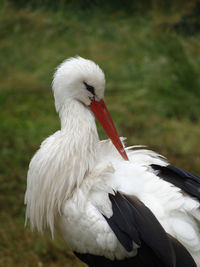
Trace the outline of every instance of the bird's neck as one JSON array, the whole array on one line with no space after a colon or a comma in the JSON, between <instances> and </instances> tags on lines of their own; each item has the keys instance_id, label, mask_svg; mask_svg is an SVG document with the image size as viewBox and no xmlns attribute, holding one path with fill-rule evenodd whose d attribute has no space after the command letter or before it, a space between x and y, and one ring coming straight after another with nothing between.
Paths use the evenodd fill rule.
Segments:
<instances>
[{"instance_id":1,"label":"bird's neck","mask_svg":"<svg viewBox=\"0 0 200 267\"><path fill-rule=\"evenodd\" d=\"M71 101L65 105L59 113L61 120L61 130L56 133L45 141L38 152L34 157L31 162L28 175L28 182L25 200L27 207L26 219L30 219L32 228L37 227L39 231L43 231L44 227L46 226L50 227L53 236L55 219L57 215L62 213L63 204L72 196L74 192L81 184L85 176L94 167L96 156L96 149L98 141L98 136L94 117L88 108L76 101Z\"/></svg>"},{"instance_id":2,"label":"bird's neck","mask_svg":"<svg viewBox=\"0 0 200 267\"><path fill-rule=\"evenodd\" d=\"M91 130L95 130L95 136L98 137L98 135L96 131L96 126L94 116L88 107L76 100L69 100L63 105L59 112L59 114L61 122L61 129L62 131L66 131L68 132L72 130L76 131L79 128L86 128L90 131Z\"/></svg>"},{"instance_id":3,"label":"bird's neck","mask_svg":"<svg viewBox=\"0 0 200 267\"><path fill-rule=\"evenodd\" d=\"M94 116L87 106L85 106L81 103L75 100L66 103L62 108L59 114L61 122L61 131L63 134L64 141L70 151L67 153L71 155L75 161L80 162L80 167L84 162L86 170L91 169L95 159L97 143L99 140Z\"/></svg>"}]
</instances>

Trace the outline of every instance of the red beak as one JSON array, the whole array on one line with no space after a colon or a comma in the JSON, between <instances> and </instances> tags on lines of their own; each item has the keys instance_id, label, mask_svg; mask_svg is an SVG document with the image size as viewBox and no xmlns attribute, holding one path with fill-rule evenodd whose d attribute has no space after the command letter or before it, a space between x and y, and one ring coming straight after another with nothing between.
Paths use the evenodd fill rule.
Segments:
<instances>
[{"instance_id":1,"label":"red beak","mask_svg":"<svg viewBox=\"0 0 200 267\"><path fill-rule=\"evenodd\" d=\"M103 100L98 101L94 100L92 100L92 101L89 107L90 107L95 116L99 121L103 127L106 133L111 140L114 145L123 158L124 160L128 160L128 158L125 150L124 149L123 145L119 137L113 122L109 113Z\"/></svg>"}]
</instances>

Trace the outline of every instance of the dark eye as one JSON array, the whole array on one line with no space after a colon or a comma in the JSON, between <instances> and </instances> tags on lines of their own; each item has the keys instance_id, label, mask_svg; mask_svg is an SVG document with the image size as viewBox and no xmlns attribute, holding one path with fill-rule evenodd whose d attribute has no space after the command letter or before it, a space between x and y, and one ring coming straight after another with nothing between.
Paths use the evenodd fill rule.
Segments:
<instances>
[{"instance_id":1,"label":"dark eye","mask_svg":"<svg viewBox=\"0 0 200 267\"><path fill-rule=\"evenodd\" d=\"M94 96L95 94L94 87L90 85L85 82L83 82L86 87L86 89L92 93Z\"/></svg>"}]
</instances>

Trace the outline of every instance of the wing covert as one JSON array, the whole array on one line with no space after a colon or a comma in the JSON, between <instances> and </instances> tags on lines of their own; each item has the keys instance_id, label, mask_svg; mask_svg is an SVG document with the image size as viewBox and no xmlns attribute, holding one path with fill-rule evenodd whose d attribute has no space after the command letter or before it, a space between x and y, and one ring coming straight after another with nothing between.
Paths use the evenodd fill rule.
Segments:
<instances>
[{"instance_id":1,"label":"wing covert","mask_svg":"<svg viewBox=\"0 0 200 267\"><path fill-rule=\"evenodd\" d=\"M177 168L172 165L162 166L154 164L151 164L153 165L149 165L154 169L152 170L158 171L158 173L157 175L164 180L178 187L190 195L197 198L200 202L200 178L195 175L194 175L189 172L183 170L179 168Z\"/></svg>"}]
</instances>

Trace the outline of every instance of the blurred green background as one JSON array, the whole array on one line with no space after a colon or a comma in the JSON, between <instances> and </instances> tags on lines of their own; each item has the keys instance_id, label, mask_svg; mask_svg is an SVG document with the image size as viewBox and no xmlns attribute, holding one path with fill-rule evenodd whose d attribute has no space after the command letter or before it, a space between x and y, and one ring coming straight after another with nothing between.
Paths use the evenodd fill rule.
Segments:
<instances>
[{"instance_id":1,"label":"blurred green background","mask_svg":"<svg viewBox=\"0 0 200 267\"><path fill-rule=\"evenodd\" d=\"M199 149L200 127L200 1L196 0L185 1L143 0L139 1L101 0L60 0L56 1L44 0L34 0L4 1L0 0L0 7L0 132L0 206L1 210L0 227L0 266L80 266L85 266L77 260L59 237L52 241L48 233L41 235L24 227L24 217L25 209L23 201L26 184L26 177L29 161L39 146L42 140L57 130L60 126L58 117L55 111L51 87L52 76L56 66L66 58L77 55L91 59L98 63L104 70L107 78L107 86L105 100L116 125L120 135L128 137L127 144L144 144L168 157L171 163L200 175L200 153ZM98 125L101 138L106 138L102 130Z\"/></svg>"}]
</instances>

